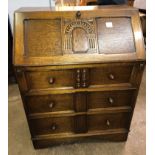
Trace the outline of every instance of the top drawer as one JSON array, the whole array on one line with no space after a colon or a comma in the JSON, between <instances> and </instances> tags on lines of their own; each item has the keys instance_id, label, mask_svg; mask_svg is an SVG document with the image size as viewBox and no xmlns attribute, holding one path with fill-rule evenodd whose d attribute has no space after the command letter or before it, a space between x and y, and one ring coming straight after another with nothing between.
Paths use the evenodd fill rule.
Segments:
<instances>
[{"instance_id":1,"label":"top drawer","mask_svg":"<svg viewBox=\"0 0 155 155\"><path fill-rule=\"evenodd\" d=\"M32 69L26 68L26 69L24 73L26 81L27 86L29 90L34 89L67 89L97 87L102 87L106 85L117 84L130 83L130 79L132 71L134 67L134 63L115 63L111 64L106 64L94 65L93 67L89 65L84 65L80 67L75 67L74 69L68 68L64 69L61 67L57 69L51 69L51 67L41 67L37 68L35 67Z\"/></svg>"},{"instance_id":2,"label":"top drawer","mask_svg":"<svg viewBox=\"0 0 155 155\"><path fill-rule=\"evenodd\" d=\"M26 72L26 76L27 82L29 86L30 89L41 89L52 88L69 87L73 87L75 82L74 74L74 70L43 70L39 71L31 71Z\"/></svg>"},{"instance_id":3,"label":"top drawer","mask_svg":"<svg viewBox=\"0 0 155 155\"><path fill-rule=\"evenodd\" d=\"M90 85L94 85L111 84L128 83L129 83L130 78L133 67L133 64L126 64L122 65L118 64L110 64L108 65L104 65L106 66L96 68L92 68L90 71Z\"/></svg>"}]
</instances>

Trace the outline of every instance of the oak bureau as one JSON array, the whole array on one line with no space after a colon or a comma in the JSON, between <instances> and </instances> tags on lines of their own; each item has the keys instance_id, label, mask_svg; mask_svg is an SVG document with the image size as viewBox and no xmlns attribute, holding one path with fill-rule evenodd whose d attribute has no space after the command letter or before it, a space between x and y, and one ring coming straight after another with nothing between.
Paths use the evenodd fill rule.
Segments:
<instances>
[{"instance_id":1,"label":"oak bureau","mask_svg":"<svg viewBox=\"0 0 155 155\"><path fill-rule=\"evenodd\" d=\"M59 7L54 9L50 8L21 8L15 12L14 45L14 66L20 91L32 138L33 144L35 148L41 148L55 145L61 143L74 142L87 140L100 139L111 141L125 141L127 138L139 88L145 64L145 50L143 40L141 27L138 10L134 8L125 6L110 6L106 7L100 6L94 6L84 7Z\"/></svg>"}]
</instances>

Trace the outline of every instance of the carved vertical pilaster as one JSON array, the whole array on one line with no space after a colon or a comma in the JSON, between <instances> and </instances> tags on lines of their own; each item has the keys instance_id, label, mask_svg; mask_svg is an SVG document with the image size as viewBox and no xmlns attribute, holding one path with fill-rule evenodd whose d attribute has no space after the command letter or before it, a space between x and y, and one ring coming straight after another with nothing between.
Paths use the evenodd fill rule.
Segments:
<instances>
[{"instance_id":1,"label":"carved vertical pilaster","mask_svg":"<svg viewBox=\"0 0 155 155\"><path fill-rule=\"evenodd\" d=\"M78 115L80 116L75 116L74 125L74 132L77 133L84 133L88 131L87 124L87 115Z\"/></svg>"},{"instance_id":2,"label":"carved vertical pilaster","mask_svg":"<svg viewBox=\"0 0 155 155\"><path fill-rule=\"evenodd\" d=\"M81 86L81 71L82 70L78 69L76 71L76 78L75 76L76 79L75 84L75 88L80 88Z\"/></svg>"},{"instance_id":3,"label":"carved vertical pilaster","mask_svg":"<svg viewBox=\"0 0 155 155\"><path fill-rule=\"evenodd\" d=\"M74 98L74 108L75 112L86 112L87 110L87 93L85 92L81 93L75 93Z\"/></svg>"},{"instance_id":4,"label":"carved vertical pilaster","mask_svg":"<svg viewBox=\"0 0 155 155\"><path fill-rule=\"evenodd\" d=\"M82 84L81 84L83 88L84 88L88 87L89 83L89 76L88 69L82 69L82 76L81 80Z\"/></svg>"},{"instance_id":5,"label":"carved vertical pilaster","mask_svg":"<svg viewBox=\"0 0 155 155\"><path fill-rule=\"evenodd\" d=\"M78 69L76 70L75 81L75 88L84 88L88 87L89 83L89 69Z\"/></svg>"}]
</instances>

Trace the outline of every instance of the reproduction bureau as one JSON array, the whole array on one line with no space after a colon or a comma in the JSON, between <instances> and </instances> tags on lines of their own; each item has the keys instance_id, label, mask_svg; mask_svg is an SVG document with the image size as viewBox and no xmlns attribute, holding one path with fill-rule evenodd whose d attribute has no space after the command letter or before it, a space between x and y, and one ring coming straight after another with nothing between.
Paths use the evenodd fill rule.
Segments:
<instances>
[{"instance_id":1,"label":"reproduction bureau","mask_svg":"<svg viewBox=\"0 0 155 155\"><path fill-rule=\"evenodd\" d=\"M87 140L100 139L111 141L125 141L127 138L139 88L145 64L145 52L138 10L134 8L125 6L110 6L106 7L100 6L90 6L88 7L59 7L54 9L48 8L21 8L15 12L14 45L14 56L13 60L17 79L32 138L33 144L35 148L41 148L55 145L61 143L74 142Z\"/></svg>"}]
</instances>

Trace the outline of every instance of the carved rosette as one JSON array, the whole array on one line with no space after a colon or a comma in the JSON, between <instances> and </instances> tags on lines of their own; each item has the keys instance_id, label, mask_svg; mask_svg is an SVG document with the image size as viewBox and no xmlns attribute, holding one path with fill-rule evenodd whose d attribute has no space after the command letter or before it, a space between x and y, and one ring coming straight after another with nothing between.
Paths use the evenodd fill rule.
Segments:
<instances>
[{"instance_id":1,"label":"carved rosette","mask_svg":"<svg viewBox=\"0 0 155 155\"><path fill-rule=\"evenodd\" d=\"M95 25L94 20L95 19L87 20L81 19L71 20L73 21L65 20L64 22L64 26L63 31L64 35L63 42L63 46L64 54L89 53L95 53L97 52L97 48L96 31L94 25Z\"/></svg>"}]
</instances>

